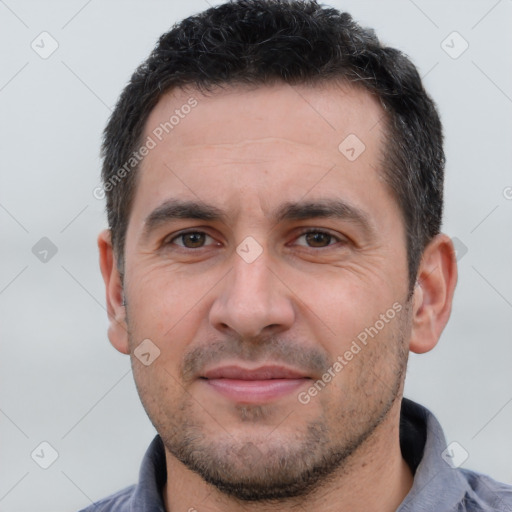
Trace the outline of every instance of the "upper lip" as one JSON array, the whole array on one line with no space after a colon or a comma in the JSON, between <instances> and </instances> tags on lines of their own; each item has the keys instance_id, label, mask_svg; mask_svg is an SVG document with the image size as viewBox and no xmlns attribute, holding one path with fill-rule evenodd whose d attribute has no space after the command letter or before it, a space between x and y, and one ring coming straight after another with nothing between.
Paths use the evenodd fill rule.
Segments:
<instances>
[{"instance_id":1,"label":"upper lip","mask_svg":"<svg viewBox=\"0 0 512 512\"><path fill-rule=\"evenodd\" d=\"M253 369L244 368L240 366L232 365L228 366L216 367L205 372L200 376L207 379L217 379L221 378L243 380L258 380L281 379L292 379L305 378L309 377L302 372L284 366L270 365L261 366Z\"/></svg>"}]
</instances>

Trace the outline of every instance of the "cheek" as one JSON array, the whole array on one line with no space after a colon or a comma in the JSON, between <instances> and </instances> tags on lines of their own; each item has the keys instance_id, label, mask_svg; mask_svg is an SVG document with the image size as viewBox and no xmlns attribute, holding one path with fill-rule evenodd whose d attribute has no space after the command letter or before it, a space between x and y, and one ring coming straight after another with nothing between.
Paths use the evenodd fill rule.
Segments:
<instances>
[{"instance_id":1,"label":"cheek","mask_svg":"<svg viewBox=\"0 0 512 512\"><path fill-rule=\"evenodd\" d=\"M131 278L126 284L127 307L128 323L132 348L145 339L149 339L156 344L160 351L159 361L177 360L176 355L181 353L194 337L200 323L199 316L205 317L205 302L208 283L204 281L200 283L182 278L175 273L155 269L140 274L132 273Z\"/></svg>"},{"instance_id":2,"label":"cheek","mask_svg":"<svg viewBox=\"0 0 512 512\"><path fill-rule=\"evenodd\" d=\"M384 314L392 306L396 299L393 295L388 283L376 277L362 279L360 274L347 269L337 269L324 279L310 278L306 281L303 277L297 284L297 289L308 291L300 294L300 299L304 302L303 314L318 326L323 331L317 333L318 341L324 339L325 347L334 358L342 354L347 350L354 339L377 321L380 314ZM324 330L327 336L323 335Z\"/></svg>"}]
</instances>

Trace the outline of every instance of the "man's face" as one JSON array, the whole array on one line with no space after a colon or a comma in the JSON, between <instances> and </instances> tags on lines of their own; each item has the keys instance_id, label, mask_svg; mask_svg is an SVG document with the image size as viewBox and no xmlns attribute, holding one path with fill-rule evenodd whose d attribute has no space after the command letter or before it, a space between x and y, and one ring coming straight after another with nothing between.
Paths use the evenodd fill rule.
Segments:
<instances>
[{"instance_id":1,"label":"man's face","mask_svg":"<svg viewBox=\"0 0 512 512\"><path fill-rule=\"evenodd\" d=\"M404 224L397 203L382 178L381 163L384 140L381 106L366 91L330 84L320 87L294 87L283 85L255 88L229 88L206 97L196 91L174 91L162 98L149 116L143 141L150 135L157 143L142 162L126 237L124 290L133 372L141 398L169 453L221 489L245 500L298 495L343 464L397 408L407 356L410 321ZM178 110L183 115L160 142L153 132ZM146 363L160 351L160 355L147 366L132 353L146 339ZM198 101L194 109L182 108L192 95Z\"/></svg>"}]
</instances>

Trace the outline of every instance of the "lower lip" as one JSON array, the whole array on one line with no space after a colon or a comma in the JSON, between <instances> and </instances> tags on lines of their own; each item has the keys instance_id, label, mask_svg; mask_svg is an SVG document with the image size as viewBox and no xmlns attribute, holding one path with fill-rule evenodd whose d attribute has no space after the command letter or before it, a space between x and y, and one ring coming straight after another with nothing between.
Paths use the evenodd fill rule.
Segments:
<instances>
[{"instance_id":1,"label":"lower lip","mask_svg":"<svg viewBox=\"0 0 512 512\"><path fill-rule=\"evenodd\" d=\"M288 379L247 380L219 378L203 380L216 391L230 399L240 403L258 403L271 401L292 393L302 386L311 379L306 378Z\"/></svg>"}]
</instances>

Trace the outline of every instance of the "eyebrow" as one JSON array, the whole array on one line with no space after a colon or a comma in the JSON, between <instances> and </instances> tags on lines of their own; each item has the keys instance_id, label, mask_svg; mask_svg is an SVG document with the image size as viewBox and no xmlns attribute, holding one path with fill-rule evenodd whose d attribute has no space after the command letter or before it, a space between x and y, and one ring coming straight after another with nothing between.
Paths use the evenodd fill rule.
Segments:
<instances>
[{"instance_id":1,"label":"eyebrow","mask_svg":"<svg viewBox=\"0 0 512 512\"><path fill-rule=\"evenodd\" d=\"M166 201L150 213L146 218L144 222L144 231L143 236L146 237L153 231L163 224L176 219L194 219L208 221L217 221L226 222L227 216L218 208L212 205L199 201L192 201L186 200L172 199Z\"/></svg>"},{"instance_id":2,"label":"eyebrow","mask_svg":"<svg viewBox=\"0 0 512 512\"><path fill-rule=\"evenodd\" d=\"M277 222L304 220L319 218L330 218L349 221L359 225L367 234L372 234L374 230L368 215L361 209L340 199L323 199L314 201L288 202L279 207L270 217ZM152 232L165 223L178 219L192 219L210 222L218 221L227 224L229 217L225 212L216 206L199 201L169 199L160 205L147 216L144 222L143 238L147 238Z\"/></svg>"},{"instance_id":3,"label":"eyebrow","mask_svg":"<svg viewBox=\"0 0 512 512\"><path fill-rule=\"evenodd\" d=\"M318 201L298 202L290 202L286 203L278 209L275 217L277 222L282 222L288 220L304 220L316 218L330 218L349 221L359 225L369 234L374 231L368 214L359 208L341 199L323 199Z\"/></svg>"}]
</instances>

